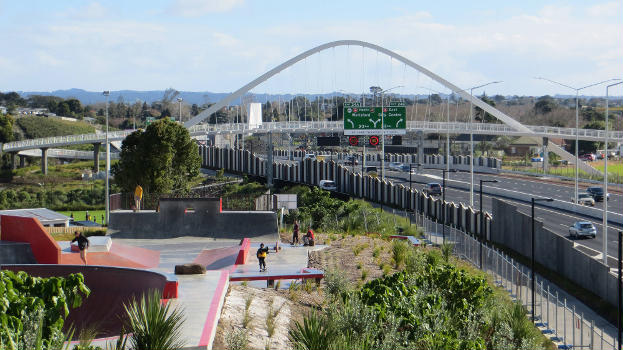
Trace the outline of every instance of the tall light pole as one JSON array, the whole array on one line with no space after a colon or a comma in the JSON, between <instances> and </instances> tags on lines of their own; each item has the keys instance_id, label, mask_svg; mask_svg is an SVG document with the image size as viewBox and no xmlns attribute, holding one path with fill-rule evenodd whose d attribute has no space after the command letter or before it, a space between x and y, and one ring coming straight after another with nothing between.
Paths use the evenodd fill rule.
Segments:
<instances>
[{"instance_id":1,"label":"tall light pole","mask_svg":"<svg viewBox=\"0 0 623 350\"><path fill-rule=\"evenodd\" d=\"M484 232L484 226L483 203L483 183L496 183L499 181L497 180L486 180L480 179L480 204L479 202L480 207L479 211L480 221L480 269L484 268L483 267L483 244L485 239Z\"/></svg>"},{"instance_id":2,"label":"tall light pole","mask_svg":"<svg viewBox=\"0 0 623 350\"><path fill-rule=\"evenodd\" d=\"M608 152L609 112L609 88L616 86L623 83L623 80L606 86L605 113L605 125L604 148L605 152L604 161L604 192L603 215L603 244L602 248L603 252L603 263L607 265L607 255L608 215Z\"/></svg>"},{"instance_id":3,"label":"tall light pole","mask_svg":"<svg viewBox=\"0 0 623 350\"><path fill-rule=\"evenodd\" d=\"M179 115L178 113L180 124L182 121L182 119L181 110L183 98L179 97L177 99L179 106Z\"/></svg>"},{"instance_id":4,"label":"tall light pole","mask_svg":"<svg viewBox=\"0 0 623 350\"><path fill-rule=\"evenodd\" d=\"M532 320L535 321L535 297L536 293L535 284L535 277L534 273L535 265L535 202L539 201L543 201L550 202L555 201L551 198L534 198L534 196L531 200L531 290L532 312Z\"/></svg>"},{"instance_id":5,"label":"tall light pole","mask_svg":"<svg viewBox=\"0 0 623 350\"><path fill-rule=\"evenodd\" d=\"M547 78L541 77L537 77L534 79L544 80L570 89L576 91L575 104L575 145L575 184L574 199L574 203L578 203L578 189L579 167L579 137L578 133L579 125L579 113L578 109L579 101L579 91L595 86L605 83L613 81L622 80L620 79L610 79L584 86L579 88L575 88L570 86Z\"/></svg>"},{"instance_id":6,"label":"tall light pole","mask_svg":"<svg viewBox=\"0 0 623 350\"><path fill-rule=\"evenodd\" d=\"M470 205L473 206L474 177L474 151L473 132L472 128L473 118L473 90L487 86L493 84L502 83L502 81L494 81L488 83L473 87L469 89L470 91L470 178L471 176L470 183Z\"/></svg>"},{"instance_id":7,"label":"tall light pole","mask_svg":"<svg viewBox=\"0 0 623 350\"><path fill-rule=\"evenodd\" d=\"M105 109L106 135L105 136L106 159L105 176L105 214L106 226L109 222L109 183L110 161L110 155L109 132L108 109L108 100L110 93L109 91L104 91L103 94L105 97L106 102Z\"/></svg>"},{"instance_id":8,"label":"tall light pole","mask_svg":"<svg viewBox=\"0 0 623 350\"><path fill-rule=\"evenodd\" d=\"M396 86L380 91L381 99L381 120L382 142L382 146L381 169L381 180L383 183L385 176L385 169L384 165L385 161L385 139L384 116L383 94L394 89L405 87L401 85L398 86Z\"/></svg>"},{"instance_id":9,"label":"tall light pole","mask_svg":"<svg viewBox=\"0 0 623 350\"><path fill-rule=\"evenodd\" d=\"M445 205L446 182L446 173L449 172L456 172L456 169L442 169L442 243L445 244L445 235L446 217L446 213L447 209Z\"/></svg>"}]
</instances>

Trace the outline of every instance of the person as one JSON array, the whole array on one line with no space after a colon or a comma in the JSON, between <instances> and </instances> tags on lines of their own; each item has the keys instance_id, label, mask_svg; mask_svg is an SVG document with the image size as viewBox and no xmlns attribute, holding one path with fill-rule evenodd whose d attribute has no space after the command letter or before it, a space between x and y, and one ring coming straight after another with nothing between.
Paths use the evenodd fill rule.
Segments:
<instances>
[{"instance_id":1,"label":"person","mask_svg":"<svg viewBox=\"0 0 623 350\"><path fill-rule=\"evenodd\" d=\"M299 224L297 220L294 221L293 232L293 236L292 243L293 245L298 244L300 244L299 237Z\"/></svg>"},{"instance_id":2,"label":"person","mask_svg":"<svg viewBox=\"0 0 623 350\"><path fill-rule=\"evenodd\" d=\"M134 194L135 205L136 211L140 211L141 208L140 207L143 193L143 189L138 183L135 189Z\"/></svg>"},{"instance_id":3,"label":"person","mask_svg":"<svg viewBox=\"0 0 623 350\"><path fill-rule=\"evenodd\" d=\"M89 240L78 231L75 231L75 238L70 242L77 242L80 253L80 256L82 260L83 260L85 265L87 265L87 251L90 244Z\"/></svg>"},{"instance_id":4,"label":"person","mask_svg":"<svg viewBox=\"0 0 623 350\"><path fill-rule=\"evenodd\" d=\"M86 221L90 221L90 216L88 210L87 210L85 214L85 219Z\"/></svg>"},{"instance_id":5,"label":"person","mask_svg":"<svg viewBox=\"0 0 623 350\"><path fill-rule=\"evenodd\" d=\"M303 238L304 244L306 246L314 246L315 244L314 240L315 240L314 234L311 228L312 227L308 227L308 230L306 234Z\"/></svg>"},{"instance_id":6,"label":"person","mask_svg":"<svg viewBox=\"0 0 623 350\"><path fill-rule=\"evenodd\" d=\"M266 271L266 266L265 259L269 251L270 250L266 247L261 242L260 247L257 251L257 257L259 262L260 272Z\"/></svg>"}]
</instances>

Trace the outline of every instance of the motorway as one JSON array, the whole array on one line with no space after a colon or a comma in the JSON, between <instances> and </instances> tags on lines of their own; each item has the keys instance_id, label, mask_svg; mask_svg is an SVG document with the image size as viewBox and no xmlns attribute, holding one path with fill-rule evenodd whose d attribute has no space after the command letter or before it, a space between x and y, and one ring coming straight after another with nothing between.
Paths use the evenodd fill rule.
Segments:
<instances>
[{"instance_id":1,"label":"motorway","mask_svg":"<svg viewBox=\"0 0 623 350\"><path fill-rule=\"evenodd\" d=\"M474 207L479 209L479 179L485 179L489 180L494 179L500 181L496 183L487 183L482 186L496 187L530 194L536 197L549 197L563 201L570 201L574 194L574 186L572 182L570 185L546 183L535 180L522 179L497 175L483 174L474 174ZM602 220L596 220L582 215L549 209L541 208L537 205L534 210L538 220L543 222L545 227L557 234L569 238L568 229L576 220L591 221L597 227L598 233L596 239L579 239L575 242L597 251L593 255L601 253L603 246L603 229ZM413 187L421 189L423 183L434 182L442 183L441 171L429 169L421 172L417 175L412 175ZM610 223L608 227L608 255L613 257L617 255L618 237L617 233L621 226ZM447 186L446 201L469 203L469 191ZM409 172L386 171L386 176L395 182L409 185ZM609 212L613 213L612 209L620 210L623 196L611 192L609 204ZM447 178L469 184L471 175L467 172L447 173ZM530 214L530 204L514 200L504 199L517 205L520 211ZM483 210L491 212L491 196L483 194ZM602 203L598 202L595 207L602 208ZM526 239L530 238L530 232L526 232ZM581 184L579 188L585 188L587 184ZM616 267L612 261L610 267Z\"/></svg>"},{"instance_id":2,"label":"motorway","mask_svg":"<svg viewBox=\"0 0 623 350\"><path fill-rule=\"evenodd\" d=\"M479 209L479 179L485 179L489 180L496 179L499 183L485 183L485 187L496 187L531 195L535 197L550 197L556 200L569 202L574 196L574 183L554 183L541 181L536 178L532 179L505 175L480 174L476 173L474 177L474 208ZM601 255L603 247L603 228L602 221L579 214L552 209L539 207L537 202L535 210L537 220L543 222L545 227L559 235L569 238L568 229L576 221L591 221L596 226L598 233L596 239L576 239L576 243L594 250L594 252L584 251L594 256ZM469 185L470 179L470 172L458 172L447 174L447 184L446 201L469 203L469 190L452 187L452 183L461 182L465 185ZM422 169L420 173L412 175L413 188L421 189L425 183L432 182L442 183L442 171L435 169ZM608 256L613 257L617 256L618 242L618 232L623 226L610 223L608 227ZM623 206L623 195L620 194L621 186L617 186L618 192L614 193L610 190L610 197L608 208L610 213L616 212L620 213ZM409 185L409 173L386 170L386 177L393 182ZM520 211L530 215L530 203L505 198L505 200L517 205ZM491 212L491 196L483 194L483 207L485 211ZM590 184L579 182L579 189L581 193ZM380 162L366 162L366 166L376 166L380 169ZM616 267L615 259L609 259L610 267ZM597 202L595 208L603 209L603 202ZM355 171L361 172L361 164L354 166ZM530 232L526 232L526 239L530 238ZM277 160L281 162L289 162L286 160Z\"/></svg>"}]
</instances>

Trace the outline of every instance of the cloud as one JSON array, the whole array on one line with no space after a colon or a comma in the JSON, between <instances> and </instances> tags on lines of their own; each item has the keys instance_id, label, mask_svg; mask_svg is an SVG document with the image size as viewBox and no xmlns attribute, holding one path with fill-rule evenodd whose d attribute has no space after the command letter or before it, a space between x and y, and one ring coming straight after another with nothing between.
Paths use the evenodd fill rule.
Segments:
<instances>
[{"instance_id":1,"label":"cloud","mask_svg":"<svg viewBox=\"0 0 623 350\"><path fill-rule=\"evenodd\" d=\"M599 4L589 7L587 11L589 15L597 17L612 16L620 14L621 9L620 8L620 2L608 2L606 3Z\"/></svg>"},{"instance_id":2,"label":"cloud","mask_svg":"<svg viewBox=\"0 0 623 350\"><path fill-rule=\"evenodd\" d=\"M231 10L244 4L244 0L176 0L170 7L171 12L177 15L185 17L198 17L212 13L221 13L231 11Z\"/></svg>"},{"instance_id":3,"label":"cloud","mask_svg":"<svg viewBox=\"0 0 623 350\"><path fill-rule=\"evenodd\" d=\"M72 19L84 20L85 19L101 19L109 16L110 14L108 9L98 2L92 2L90 3L78 8L72 8L67 11L65 15Z\"/></svg>"},{"instance_id":4,"label":"cloud","mask_svg":"<svg viewBox=\"0 0 623 350\"><path fill-rule=\"evenodd\" d=\"M215 43L219 46L227 48L231 48L237 46L240 42L239 40L232 36L225 33L216 32L211 35L215 39Z\"/></svg>"}]
</instances>

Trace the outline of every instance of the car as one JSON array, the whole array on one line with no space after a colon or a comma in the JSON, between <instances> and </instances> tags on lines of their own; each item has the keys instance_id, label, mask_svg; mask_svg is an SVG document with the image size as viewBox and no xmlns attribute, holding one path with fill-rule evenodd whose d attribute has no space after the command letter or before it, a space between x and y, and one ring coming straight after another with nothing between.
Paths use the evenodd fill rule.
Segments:
<instances>
[{"instance_id":1,"label":"car","mask_svg":"<svg viewBox=\"0 0 623 350\"><path fill-rule=\"evenodd\" d=\"M357 165L359 164L357 158L353 156L348 156L345 161L345 164L348 165Z\"/></svg>"},{"instance_id":2,"label":"car","mask_svg":"<svg viewBox=\"0 0 623 350\"><path fill-rule=\"evenodd\" d=\"M581 205L588 205L593 206L595 205L595 201L592 195L588 193L579 193L578 196L578 201L577 203ZM575 202L574 198L572 198L571 202Z\"/></svg>"},{"instance_id":3,"label":"car","mask_svg":"<svg viewBox=\"0 0 623 350\"><path fill-rule=\"evenodd\" d=\"M593 223L586 221L576 221L569 229L569 234L572 238L589 237L595 238L596 236L597 230Z\"/></svg>"},{"instance_id":4,"label":"car","mask_svg":"<svg viewBox=\"0 0 623 350\"><path fill-rule=\"evenodd\" d=\"M604 191L602 187L594 186L587 188L586 192L592 196L595 201L603 201L604 199ZM610 195L609 193L605 195L608 201L610 196Z\"/></svg>"},{"instance_id":5,"label":"car","mask_svg":"<svg viewBox=\"0 0 623 350\"><path fill-rule=\"evenodd\" d=\"M319 183L319 187L322 189L332 191L338 190L337 189L336 183L332 180L321 180Z\"/></svg>"},{"instance_id":6,"label":"car","mask_svg":"<svg viewBox=\"0 0 623 350\"><path fill-rule=\"evenodd\" d=\"M422 192L430 196L434 196L443 194L442 193L442 188L440 184L438 183L429 183L424 186Z\"/></svg>"},{"instance_id":7,"label":"car","mask_svg":"<svg viewBox=\"0 0 623 350\"><path fill-rule=\"evenodd\" d=\"M365 172L368 173L378 173L378 170L376 166L368 166L365 168Z\"/></svg>"},{"instance_id":8,"label":"car","mask_svg":"<svg viewBox=\"0 0 623 350\"><path fill-rule=\"evenodd\" d=\"M399 168L398 170L400 171L409 172L410 168L411 168L410 166L406 164L402 164Z\"/></svg>"},{"instance_id":9,"label":"car","mask_svg":"<svg viewBox=\"0 0 623 350\"><path fill-rule=\"evenodd\" d=\"M314 160L316 160L316 155L312 153L308 153L304 156L303 160L309 159Z\"/></svg>"},{"instance_id":10,"label":"car","mask_svg":"<svg viewBox=\"0 0 623 350\"><path fill-rule=\"evenodd\" d=\"M584 161L594 161L596 160L596 156L593 154L590 153L582 155L579 158Z\"/></svg>"},{"instance_id":11,"label":"car","mask_svg":"<svg viewBox=\"0 0 623 350\"><path fill-rule=\"evenodd\" d=\"M403 163L399 162L390 162L388 166L389 169L395 171L400 171L402 166L403 166Z\"/></svg>"}]
</instances>

